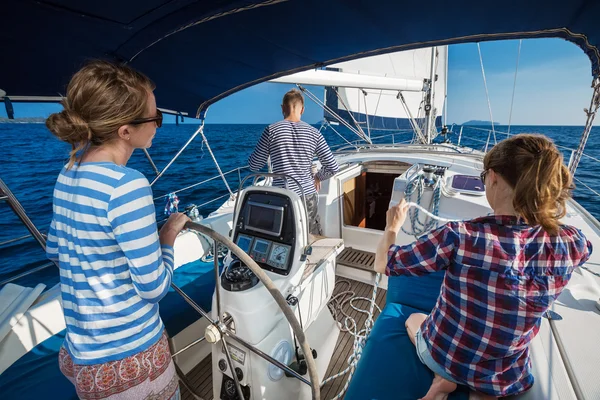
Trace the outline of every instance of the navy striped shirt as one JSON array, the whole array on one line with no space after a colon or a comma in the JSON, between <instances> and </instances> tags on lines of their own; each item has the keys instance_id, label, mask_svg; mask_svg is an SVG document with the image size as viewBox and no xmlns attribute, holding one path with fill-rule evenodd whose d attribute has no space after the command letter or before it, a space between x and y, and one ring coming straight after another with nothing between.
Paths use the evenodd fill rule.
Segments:
<instances>
[{"instance_id":1,"label":"navy striped shirt","mask_svg":"<svg viewBox=\"0 0 600 400\"><path fill-rule=\"evenodd\" d=\"M270 155L272 167L274 173L286 174L298 180L304 191L305 196L316 193L315 183L312 172L312 161L316 154L322 166L321 170L316 174L316 178L322 181L332 177L340 168L335 160L328 145L321 133L313 127L303 121L295 122L287 120L283 120L266 127L254 151L250 156L248 161L251 171L258 171L264 167ZM300 195L302 191L292 182L288 182L288 187ZM279 179L274 179L273 186L284 187L284 182Z\"/></svg>"},{"instance_id":2,"label":"navy striped shirt","mask_svg":"<svg viewBox=\"0 0 600 400\"><path fill-rule=\"evenodd\" d=\"M122 359L147 349L159 340L164 329L159 313L158 301L168 293L174 267L173 247L159 244L152 192L147 179L137 171L108 162L86 162L61 171L54 190L53 217L48 235L46 251L49 258L59 262L62 302L67 329L64 346L77 364L96 364Z\"/></svg>"}]
</instances>

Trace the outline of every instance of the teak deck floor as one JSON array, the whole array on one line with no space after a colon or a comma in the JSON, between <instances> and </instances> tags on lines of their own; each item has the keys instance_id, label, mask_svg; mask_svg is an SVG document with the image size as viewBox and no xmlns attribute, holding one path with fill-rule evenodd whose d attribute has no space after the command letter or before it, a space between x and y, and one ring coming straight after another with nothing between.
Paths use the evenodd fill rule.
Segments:
<instances>
[{"instance_id":1,"label":"teak deck floor","mask_svg":"<svg viewBox=\"0 0 600 400\"><path fill-rule=\"evenodd\" d=\"M212 386L212 379L211 356L207 356L203 361L187 374L187 377L197 392L203 399L208 400L213 399ZM334 375L344 370L347 366L347 361L353 349L353 337L347 332L340 332L333 355L326 373L326 377ZM337 276L334 292L334 296L339 292L347 290L348 286L345 284L339 284L340 281L349 281L356 296L371 298L372 292L372 285ZM347 374L326 384L321 390L321 399L330 399L336 396L343 387L347 378ZM344 311L356 320L359 327L362 327L366 319L366 314L361 313L351 308L347 302L344 307ZM386 291L379 288L376 302L381 309L385 304ZM183 400L194 400L193 395L182 386L181 391Z\"/></svg>"}]
</instances>

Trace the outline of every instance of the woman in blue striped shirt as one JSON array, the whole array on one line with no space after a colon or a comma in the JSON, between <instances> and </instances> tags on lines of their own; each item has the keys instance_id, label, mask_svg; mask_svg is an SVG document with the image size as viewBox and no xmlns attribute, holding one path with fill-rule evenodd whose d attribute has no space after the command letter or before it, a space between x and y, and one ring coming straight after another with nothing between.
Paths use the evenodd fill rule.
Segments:
<instances>
[{"instance_id":1,"label":"woman in blue striped shirt","mask_svg":"<svg viewBox=\"0 0 600 400\"><path fill-rule=\"evenodd\" d=\"M63 102L64 110L49 117L46 123L49 130L60 139L72 145L69 161L58 177L53 196L53 215L46 248L48 257L59 263L63 307L67 333L59 357L60 370L73 382L81 399L166 399L179 398L178 382L158 308L158 302L169 290L174 267L173 243L188 219L184 214L173 214L158 234L151 186L141 172L125 167L134 149L150 147L157 128L162 125L162 115L157 109L153 93L154 85L148 78L130 68L94 60L73 76Z\"/></svg>"}]
</instances>

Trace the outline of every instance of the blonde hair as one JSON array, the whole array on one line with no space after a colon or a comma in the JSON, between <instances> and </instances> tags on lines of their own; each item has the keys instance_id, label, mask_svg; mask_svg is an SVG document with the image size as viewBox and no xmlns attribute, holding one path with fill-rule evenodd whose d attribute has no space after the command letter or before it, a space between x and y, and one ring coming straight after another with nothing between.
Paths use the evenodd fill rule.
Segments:
<instances>
[{"instance_id":1,"label":"blonde hair","mask_svg":"<svg viewBox=\"0 0 600 400\"><path fill-rule=\"evenodd\" d=\"M566 215L566 202L574 189L571 174L563 162L563 156L553 143L544 135L520 134L505 140L493 147L486 155L484 159L484 170L491 169L505 179L514 190L513 207L518 214L530 225L541 225L546 232L553 234L557 232L559 225L558 220Z\"/></svg>"},{"instance_id":2,"label":"blonde hair","mask_svg":"<svg viewBox=\"0 0 600 400\"><path fill-rule=\"evenodd\" d=\"M300 103L303 107L304 101L302 93L297 89L291 89L284 95L282 103L283 112L286 117L290 114L294 103Z\"/></svg>"},{"instance_id":3,"label":"blonde hair","mask_svg":"<svg viewBox=\"0 0 600 400\"><path fill-rule=\"evenodd\" d=\"M72 145L68 167L70 169L76 160L78 151L84 151L91 145L101 145L117 138L119 128L137 118L142 117L147 105L148 92L153 91L155 86L149 78L127 66L97 60L88 63L73 76L67 88L67 96L61 102L65 110L50 115L46 121L47 128L59 139Z\"/></svg>"}]
</instances>

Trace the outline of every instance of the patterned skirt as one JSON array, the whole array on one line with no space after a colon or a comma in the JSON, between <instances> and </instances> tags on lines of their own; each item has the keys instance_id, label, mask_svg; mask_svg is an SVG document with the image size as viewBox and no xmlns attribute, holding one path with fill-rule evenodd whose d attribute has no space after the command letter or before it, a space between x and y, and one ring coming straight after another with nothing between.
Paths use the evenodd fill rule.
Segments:
<instances>
[{"instance_id":1,"label":"patterned skirt","mask_svg":"<svg viewBox=\"0 0 600 400\"><path fill-rule=\"evenodd\" d=\"M64 347L59 350L59 366L62 373L74 384L79 398L86 400L130 400L178 400L180 397L178 381L170 351L167 337L164 332L159 341L146 350L121 360L92 365L76 365Z\"/></svg>"}]
</instances>

